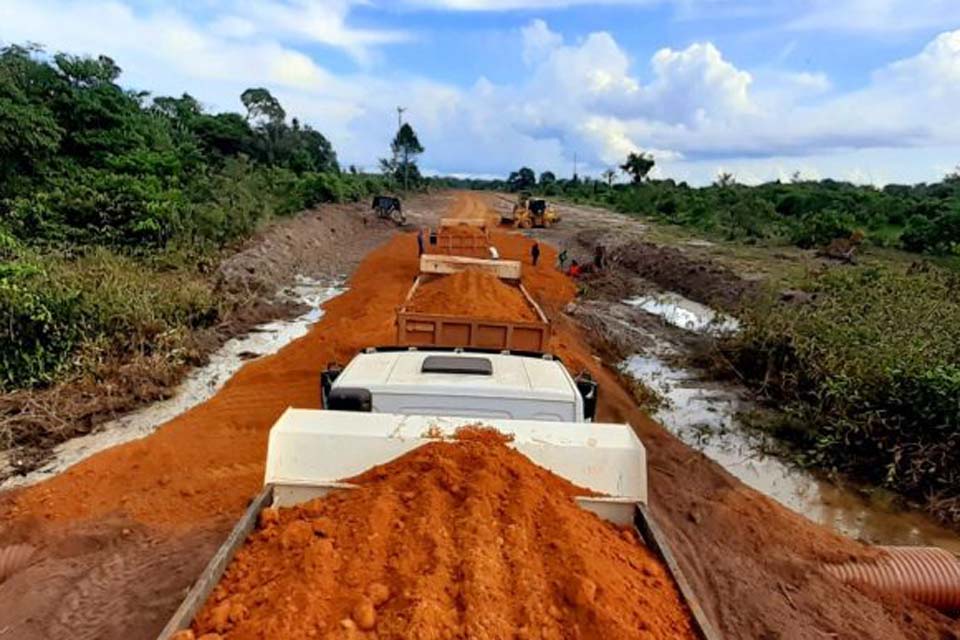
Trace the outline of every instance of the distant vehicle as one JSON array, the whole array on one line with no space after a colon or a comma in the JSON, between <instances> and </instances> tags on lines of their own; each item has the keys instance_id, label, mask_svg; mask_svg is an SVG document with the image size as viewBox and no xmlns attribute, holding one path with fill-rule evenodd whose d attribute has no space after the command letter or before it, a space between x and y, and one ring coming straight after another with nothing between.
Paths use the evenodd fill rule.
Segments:
<instances>
[{"instance_id":1,"label":"distant vehicle","mask_svg":"<svg viewBox=\"0 0 960 640\"><path fill-rule=\"evenodd\" d=\"M509 217L503 217L502 222L511 223L518 228L528 229L536 227L547 228L559 221L560 217L552 205L542 198L533 198L529 193L523 192L520 196Z\"/></svg>"},{"instance_id":2,"label":"distant vehicle","mask_svg":"<svg viewBox=\"0 0 960 640\"><path fill-rule=\"evenodd\" d=\"M378 218L393 220L396 224L401 225L406 223L406 219L402 211L402 206L399 198L390 196L377 195L373 199L371 207L377 214Z\"/></svg>"}]
</instances>

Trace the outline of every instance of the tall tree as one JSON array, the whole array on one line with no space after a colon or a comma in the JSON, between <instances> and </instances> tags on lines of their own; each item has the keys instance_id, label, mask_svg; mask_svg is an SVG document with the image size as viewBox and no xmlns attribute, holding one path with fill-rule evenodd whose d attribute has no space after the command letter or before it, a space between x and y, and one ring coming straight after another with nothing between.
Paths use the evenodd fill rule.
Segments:
<instances>
[{"instance_id":1,"label":"tall tree","mask_svg":"<svg viewBox=\"0 0 960 640\"><path fill-rule=\"evenodd\" d=\"M247 119L250 121L255 121L263 119L273 123L282 123L286 116L286 112L275 97L266 88L250 88L241 93L241 100L244 106L247 110Z\"/></svg>"},{"instance_id":2,"label":"tall tree","mask_svg":"<svg viewBox=\"0 0 960 640\"><path fill-rule=\"evenodd\" d=\"M407 123L403 123L392 142L391 147L394 158L394 171L397 178L402 178L405 190L409 189L409 182L412 177L417 182L421 178L416 163L416 157L425 151L412 127ZM390 167L389 163L385 164L381 160L381 166Z\"/></svg>"},{"instance_id":3,"label":"tall tree","mask_svg":"<svg viewBox=\"0 0 960 640\"><path fill-rule=\"evenodd\" d=\"M536 175L532 169L528 167L521 167L518 171L512 172L508 178L507 183L509 190L513 192L528 191L533 189L537 185Z\"/></svg>"},{"instance_id":4,"label":"tall tree","mask_svg":"<svg viewBox=\"0 0 960 640\"><path fill-rule=\"evenodd\" d=\"M612 186L612 181L616 178L617 170L611 167L607 169L601 174L608 186L608 187Z\"/></svg>"},{"instance_id":5,"label":"tall tree","mask_svg":"<svg viewBox=\"0 0 960 640\"><path fill-rule=\"evenodd\" d=\"M628 156L626 162L619 168L632 177L633 183L638 184L644 181L655 165L655 161L653 157L643 152L637 153L631 152Z\"/></svg>"}]
</instances>

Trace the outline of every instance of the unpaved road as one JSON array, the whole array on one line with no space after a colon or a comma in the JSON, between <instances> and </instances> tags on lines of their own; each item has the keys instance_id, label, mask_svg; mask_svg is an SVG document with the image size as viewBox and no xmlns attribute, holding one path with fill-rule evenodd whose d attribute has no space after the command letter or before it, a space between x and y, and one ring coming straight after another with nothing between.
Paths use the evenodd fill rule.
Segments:
<instances>
[{"instance_id":1,"label":"unpaved road","mask_svg":"<svg viewBox=\"0 0 960 640\"><path fill-rule=\"evenodd\" d=\"M149 437L98 454L51 480L0 497L0 550L14 544L30 543L37 551L0 584L0 638L153 638L261 482L268 428L287 406L314 407L318 404L317 373L328 361L346 362L360 347L392 343L395 337L394 314L418 271L414 235L398 234L359 263L345 294L330 301L314 330L275 355L250 362L213 399L174 420ZM539 267L524 266L524 281L555 323L552 347L573 369L588 368L602 384L600 420L630 422L643 439L649 454L651 505L706 611L723 638L939 638L960 638L959 623L908 602L876 598L847 587L820 573L818 562L870 555L870 551L807 521L748 488L713 463L675 439L638 410L615 373L595 360L591 338L562 312L575 295L575 286L552 267L557 255L547 247ZM423 223L451 211L480 208L481 196L444 194L416 199L413 214ZM497 234L496 243L504 257L528 259L530 241L515 235Z\"/></svg>"}]
</instances>

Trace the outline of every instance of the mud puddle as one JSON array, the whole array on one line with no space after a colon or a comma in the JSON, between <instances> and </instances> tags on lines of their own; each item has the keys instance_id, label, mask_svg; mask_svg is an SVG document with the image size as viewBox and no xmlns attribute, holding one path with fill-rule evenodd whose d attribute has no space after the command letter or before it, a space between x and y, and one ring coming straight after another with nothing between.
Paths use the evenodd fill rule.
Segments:
<instances>
[{"instance_id":1,"label":"mud puddle","mask_svg":"<svg viewBox=\"0 0 960 640\"><path fill-rule=\"evenodd\" d=\"M621 366L625 372L662 394L667 402L652 415L665 427L690 446L702 452L746 484L815 522L828 526L845 535L871 543L890 545L934 545L960 555L960 536L938 524L923 513L900 509L893 498L878 490L871 494L823 480L774 456L763 453L771 450L761 436L738 421L736 413L750 408L744 392L733 387L703 379L694 371L672 366L656 355L645 354L628 357Z\"/></svg>"},{"instance_id":2,"label":"mud puddle","mask_svg":"<svg viewBox=\"0 0 960 640\"><path fill-rule=\"evenodd\" d=\"M639 296L623 300L625 304L661 318L666 322L676 327L698 333L704 333L712 335L723 335L737 332L740 327L739 321L735 318L719 312L707 306L686 298L674 292L666 292L656 294Z\"/></svg>"},{"instance_id":3,"label":"mud puddle","mask_svg":"<svg viewBox=\"0 0 960 640\"><path fill-rule=\"evenodd\" d=\"M344 292L343 280L323 281L297 276L294 283L281 293L286 298L304 305L308 308L301 316L288 320L274 321L257 326L247 334L227 341L221 348L211 355L207 364L191 372L169 399L157 402L103 424L94 433L67 441L56 448L50 461L28 474L10 477L0 485L0 490L30 485L60 473L75 464L105 449L147 436L168 421L209 399L249 360L274 353L289 343L305 335L311 325L323 316L323 303ZM0 454L0 477L9 471L10 462Z\"/></svg>"}]
</instances>

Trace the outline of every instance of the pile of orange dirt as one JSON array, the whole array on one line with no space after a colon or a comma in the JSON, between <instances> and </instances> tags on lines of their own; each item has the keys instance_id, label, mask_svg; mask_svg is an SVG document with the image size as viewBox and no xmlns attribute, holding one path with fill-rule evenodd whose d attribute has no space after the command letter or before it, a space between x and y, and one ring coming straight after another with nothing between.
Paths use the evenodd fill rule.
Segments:
<instances>
[{"instance_id":1,"label":"pile of orange dirt","mask_svg":"<svg viewBox=\"0 0 960 640\"><path fill-rule=\"evenodd\" d=\"M518 287L506 283L494 274L476 270L467 270L457 273L443 276L419 285L405 310L418 313L463 316L487 320L522 322L538 322L539 318Z\"/></svg>"},{"instance_id":2,"label":"pile of orange dirt","mask_svg":"<svg viewBox=\"0 0 960 640\"><path fill-rule=\"evenodd\" d=\"M571 497L588 492L539 467L506 445L501 435L475 428L461 435L458 442L431 443L383 466L373 468L354 480L360 486L287 509L264 509L258 528L238 553L185 638L216 632L226 639L375 637L381 640L415 638L599 638L695 639L688 613L668 573L630 530L621 530L577 506Z\"/></svg>"},{"instance_id":3,"label":"pile of orange dirt","mask_svg":"<svg viewBox=\"0 0 960 640\"><path fill-rule=\"evenodd\" d=\"M485 228L480 227L465 223L441 227L438 231L438 236L442 238L446 237L467 238L477 238L488 239L488 233Z\"/></svg>"}]
</instances>

